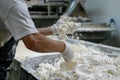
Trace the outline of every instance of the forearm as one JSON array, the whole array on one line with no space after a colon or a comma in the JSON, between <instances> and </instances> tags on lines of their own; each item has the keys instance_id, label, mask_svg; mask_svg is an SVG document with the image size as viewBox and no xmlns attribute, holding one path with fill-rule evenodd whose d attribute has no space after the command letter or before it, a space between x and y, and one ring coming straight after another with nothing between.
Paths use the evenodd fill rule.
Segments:
<instances>
[{"instance_id":1,"label":"forearm","mask_svg":"<svg viewBox=\"0 0 120 80\"><path fill-rule=\"evenodd\" d=\"M53 39L48 38L43 35L39 33L35 33L35 34L28 35L22 38L22 39L24 43L27 48L33 51L45 53L48 52L46 53L55 52L60 52L62 55L65 61L71 61L74 55L74 52L71 47L67 44L61 41L51 40Z\"/></svg>"},{"instance_id":2,"label":"forearm","mask_svg":"<svg viewBox=\"0 0 120 80\"><path fill-rule=\"evenodd\" d=\"M51 27L46 27L44 28L37 28L40 34L45 35L46 36L54 34L53 33L51 29Z\"/></svg>"},{"instance_id":3,"label":"forearm","mask_svg":"<svg viewBox=\"0 0 120 80\"><path fill-rule=\"evenodd\" d=\"M40 34L36 33L36 34L29 35L24 37L23 40L23 41L28 49L38 52L63 52L65 48L65 43L61 41L59 41L53 40L44 36Z\"/></svg>"}]
</instances>

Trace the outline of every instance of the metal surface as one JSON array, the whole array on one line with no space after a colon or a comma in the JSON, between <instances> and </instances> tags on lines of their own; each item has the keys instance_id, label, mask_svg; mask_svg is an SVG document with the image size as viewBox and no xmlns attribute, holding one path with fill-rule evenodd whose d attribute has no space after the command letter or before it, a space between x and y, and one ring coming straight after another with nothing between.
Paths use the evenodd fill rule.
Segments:
<instances>
[{"instance_id":1,"label":"metal surface","mask_svg":"<svg viewBox=\"0 0 120 80\"><path fill-rule=\"evenodd\" d=\"M45 0L45 2L68 2L68 0Z\"/></svg>"},{"instance_id":2,"label":"metal surface","mask_svg":"<svg viewBox=\"0 0 120 80\"><path fill-rule=\"evenodd\" d=\"M80 2L82 0L72 0L69 5L65 13L64 14L64 15L71 16L77 16L75 17L81 16L88 17L87 13L83 7Z\"/></svg>"},{"instance_id":3,"label":"metal surface","mask_svg":"<svg viewBox=\"0 0 120 80\"><path fill-rule=\"evenodd\" d=\"M56 54L54 55L49 55L41 56L33 58L31 58L27 60L22 63L22 68L26 71L31 75L37 79L37 80L41 80L41 76L39 75L37 75L36 70L36 69L40 63L46 63L44 62L50 63L51 63L51 64L55 62L55 59L61 57L61 55L60 54ZM26 64L27 64L27 65L26 66Z\"/></svg>"},{"instance_id":4,"label":"metal surface","mask_svg":"<svg viewBox=\"0 0 120 80\"><path fill-rule=\"evenodd\" d=\"M85 40L95 42L101 42L110 38L111 36L111 32L115 30L115 28L113 27L111 27L105 24L100 24L89 22L85 22L81 23L81 26L74 32L73 37L74 39Z\"/></svg>"},{"instance_id":5,"label":"metal surface","mask_svg":"<svg viewBox=\"0 0 120 80\"><path fill-rule=\"evenodd\" d=\"M108 55L118 55L119 57L120 53L120 48L109 46L101 44L94 43L81 40L69 39L67 40L66 41L73 44L75 44L84 45L89 48L91 48L104 53Z\"/></svg>"},{"instance_id":6,"label":"metal surface","mask_svg":"<svg viewBox=\"0 0 120 80\"><path fill-rule=\"evenodd\" d=\"M81 22L81 27L76 30L76 31L81 32L97 32L108 31L112 31L116 29L113 27L111 27L105 24L106 23L101 24L103 23L99 24L90 22L83 22L82 24Z\"/></svg>"},{"instance_id":7,"label":"metal surface","mask_svg":"<svg viewBox=\"0 0 120 80\"><path fill-rule=\"evenodd\" d=\"M56 58L61 57L61 55L57 54L53 55L51 55L41 56L33 58L31 58L23 62L22 67L26 72L27 70L27 72L38 80L42 80L41 79L40 75L34 74L36 73L36 69L38 65L38 64L47 62L50 63L54 63ZM92 42L81 41L83 40L80 41L72 39L68 39L67 42L74 44L85 45L87 47L94 49L98 51L100 51L106 54L111 57L116 57L120 55L120 48L110 47L112 46L107 46L99 44L91 43Z\"/></svg>"},{"instance_id":8,"label":"metal surface","mask_svg":"<svg viewBox=\"0 0 120 80\"><path fill-rule=\"evenodd\" d=\"M78 0L74 0L69 7L67 11L64 15L70 16L78 4L80 2Z\"/></svg>"},{"instance_id":9,"label":"metal surface","mask_svg":"<svg viewBox=\"0 0 120 80\"><path fill-rule=\"evenodd\" d=\"M37 19L42 18L57 18L62 14L63 14L65 10L67 7L67 3L62 2L56 3L57 2L52 2L50 3L38 3L34 5L32 5L32 6L28 8L32 18L35 19L36 19L39 18Z\"/></svg>"}]
</instances>

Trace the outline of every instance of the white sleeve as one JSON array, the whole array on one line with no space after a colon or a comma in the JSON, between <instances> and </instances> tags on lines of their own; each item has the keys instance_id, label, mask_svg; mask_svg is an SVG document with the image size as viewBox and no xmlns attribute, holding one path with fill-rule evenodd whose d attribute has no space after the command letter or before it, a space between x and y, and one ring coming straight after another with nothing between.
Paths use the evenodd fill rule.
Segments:
<instances>
[{"instance_id":1,"label":"white sleeve","mask_svg":"<svg viewBox=\"0 0 120 80\"><path fill-rule=\"evenodd\" d=\"M16 40L18 40L27 35L35 33L38 33L37 29L36 29L34 24L31 18L27 8L26 4L19 3L15 5L14 5L10 11L8 16L7 17L5 21L5 24L10 31L12 35L15 39Z\"/></svg>"}]
</instances>

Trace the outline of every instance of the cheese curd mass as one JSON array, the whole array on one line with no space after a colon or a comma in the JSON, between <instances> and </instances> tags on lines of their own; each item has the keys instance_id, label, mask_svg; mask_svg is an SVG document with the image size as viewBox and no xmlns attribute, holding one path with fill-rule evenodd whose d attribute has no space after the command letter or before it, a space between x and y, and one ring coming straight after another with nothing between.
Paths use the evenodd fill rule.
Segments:
<instances>
[{"instance_id":1,"label":"cheese curd mass","mask_svg":"<svg viewBox=\"0 0 120 80\"><path fill-rule=\"evenodd\" d=\"M36 70L36 73L34 73L38 75L42 78L39 80L120 80L120 59L119 55L118 57L110 57L106 55L106 54L87 47L83 45L77 45L77 46L72 44L71 45L73 48L75 52L75 55L72 61L68 62L65 62L63 58L59 58L55 59L55 61L51 64L47 63L43 63L39 64Z\"/></svg>"}]
</instances>

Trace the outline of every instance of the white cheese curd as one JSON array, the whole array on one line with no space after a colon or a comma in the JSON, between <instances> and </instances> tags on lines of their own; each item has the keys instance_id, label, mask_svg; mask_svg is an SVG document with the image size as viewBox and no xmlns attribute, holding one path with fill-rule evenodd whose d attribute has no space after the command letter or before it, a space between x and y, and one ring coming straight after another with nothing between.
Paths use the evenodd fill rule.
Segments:
<instances>
[{"instance_id":1,"label":"white cheese curd","mask_svg":"<svg viewBox=\"0 0 120 80\"><path fill-rule=\"evenodd\" d=\"M59 35L58 37L61 39L67 39L67 37L68 39L67 34L73 34L81 25L81 23L76 23L72 21L71 22L72 17L65 16L61 16L59 20L58 20L56 24L57 28L56 28Z\"/></svg>"},{"instance_id":2,"label":"white cheese curd","mask_svg":"<svg viewBox=\"0 0 120 80\"><path fill-rule=\"evenodd\" d=\"M93 50L95 49L88 48L83 45L73 45L72 43L71 47L72 46L75 52L75 54L73 60L74 61L69 62L65 62L63 58L58 58L57 61L53 62L53 64L45 63L43 63L39 64L38 68L36 70L36 75L42 76L40 80L120 80L120 58L119 56L114 58L110 57L109 57L103 53L99 51Z\"/></svg>"}]
</instances>

